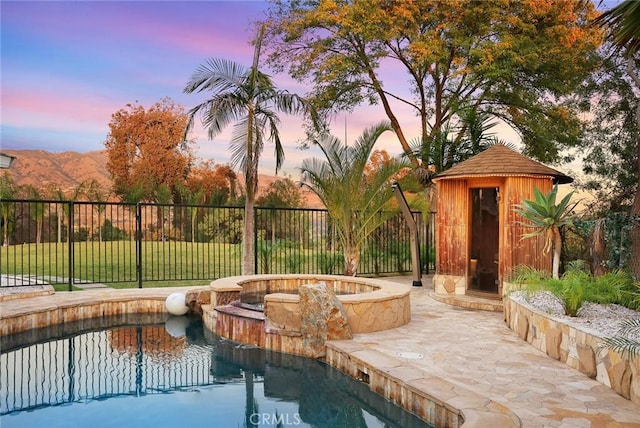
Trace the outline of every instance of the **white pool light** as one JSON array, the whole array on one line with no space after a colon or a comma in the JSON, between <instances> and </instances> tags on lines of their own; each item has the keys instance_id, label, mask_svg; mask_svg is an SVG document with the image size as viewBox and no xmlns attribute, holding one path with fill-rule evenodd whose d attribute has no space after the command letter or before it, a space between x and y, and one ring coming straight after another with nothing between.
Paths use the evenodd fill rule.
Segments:
<instances>
[{"instance_id":1,"label":"white pool light","mask_svg":"<svg viewBox=\"0 0 640 428\"><path fill-rule=\"evenodd\" d=\"M165 306L168 312L173 315L184 315L188 312L189 308L186 304L186 297L184 293L176 292L177 293L172 293L167 297L165 302Z\"/></svg>"}]
</instances>

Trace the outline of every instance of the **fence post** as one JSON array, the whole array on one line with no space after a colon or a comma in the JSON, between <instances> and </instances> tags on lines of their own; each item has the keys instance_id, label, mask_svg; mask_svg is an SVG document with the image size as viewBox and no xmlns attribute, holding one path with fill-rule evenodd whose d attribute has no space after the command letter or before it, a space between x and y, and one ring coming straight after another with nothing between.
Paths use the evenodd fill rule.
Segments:
<instances>
[{"instance_id":1,"label":"fence post","mask_svg":"<svg viewBox=\"0 0 640 428\"><path fill-rule=\"evenodd\" d=\"M141 218L142 214L142 209L140 203L136 203L136 229L135 233L136 245L136 275L138 282L138 288L142 288L142 226L142 222Z\"/></svg>"},{"instance_id":2,"label":"fence post","mask_svg":"<svg viewBox=\"0 0 640 428\"><path fill-rule=\"evenodd\" d=\"M69 201L68 204L69 214L68 239L68 291L72 291L73 278L74 272L74 242L73 235L75 219L74 218L74 206L73 201Z\"/></svg>"},{"instance_id":3,"label":"fence post","mask_svg":"<svg viewBox=\"0 0 640 428\"><path fill-rule=\"evenodd\" d=\"M253 249L254 253L254 271L253 269L254 274L258 274L258 237L257 239L258 232L257 209L254 205L253 210L253 219L254 225L253 236L252 238L254 241Z\"/></svg>"}]
</instances>

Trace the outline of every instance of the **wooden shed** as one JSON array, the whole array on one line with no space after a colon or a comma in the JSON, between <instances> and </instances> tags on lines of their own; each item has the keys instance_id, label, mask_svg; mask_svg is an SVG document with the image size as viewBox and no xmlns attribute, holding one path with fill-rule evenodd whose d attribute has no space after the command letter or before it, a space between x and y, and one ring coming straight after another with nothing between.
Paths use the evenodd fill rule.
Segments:
<instances>
[{"instance_id":1,"label":"wooden shed","mask_svg":"<svg viewBox=\"0 0 640 428\"><path fill-rule=\"evenodd\" d=\"M524 156L502 145L496 145L434 177L437 191L436 214L436 272L433 280L436 293L445 294L467 294L485 297L502 298L504 278L518 265L526 265L547 271L551 271L551 254L543 251L545 240L541 237L522 239L523 234L533 231L522 224L523 219L515 212L514 207L526 199L533 199L535 187L546 193L555 184L565 184L574 181L571 177Z\"/></svg>"}]
</instances>

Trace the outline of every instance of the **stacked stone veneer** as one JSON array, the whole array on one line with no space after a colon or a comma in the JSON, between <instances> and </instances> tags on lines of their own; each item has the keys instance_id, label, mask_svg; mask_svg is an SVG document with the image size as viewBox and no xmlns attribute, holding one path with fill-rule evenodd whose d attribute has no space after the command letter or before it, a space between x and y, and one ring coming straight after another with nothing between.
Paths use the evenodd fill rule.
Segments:
<instances>
[{"instance_id":1,"label":"stacked stone veneer","mask_svg":"<svg viewBox=\"0 0 640 428\"><path fill-rule=\"evenodd\" d=\"M86 291L58 293L48 296L35 297L31 299L20 299L21 305L3 306L0 315L0 336L17 334L30 330L61 324L75 323L102 317L116 317L128 314L166 314L165 299L176 288L166 288L160 292L144 289L138 289L98 291ZM208 302L209 293L205 294L198 288L186 289L182 288L177 290L185 293L188 302L200 305ZM41 301L32 306L32 299L48 299L45 304ZM16 298L10 302L19 302Z\"/></svg>"},{"instance_id":2,"label":"stacked stone veneer","mask_svg":"<svg viewBox=\"0 0 640 428\"><path fill-rule=\"evenodd\" d=\"M569 325L559 318L555 318L534 308L515 301L506 296L503 298L505 319L509 327L523 339L551 357L564 363L611 388L619 394L635 403L640 405L640 359L630 360L624 358L618 353L600 347L601 337L595 332L585 331Z\"/></svg>"},{"instance_id":3,"label":"stacked stone veneer","mask_svg":"<svg viewBox=\"0 0 640 428\"><path fill-rule=\"evenodd\" d=\"M463 276L437 274L433 276L433 281L435 293L445 295L462 295L466 294L467 284L466 278L467 277Z\"/></svg>"},{"instance_id":4,"label":"stacked stone veneer","mask_svg":"<svg viewBox=\"0 0 640 428\"><path fill-rule=\"evenodd\" d=\"M211 282L211 304L203 306L203 319L206 326L221 336L244 343L251 344L265 348L305 356L302 333L302 316L298 291L299 287L305 284L324 283L337 294L347 316L349 328L353 334L372 332L398 327L410 322L410 287L381 280L373 279L327 275L261 275L224 278ZM240 300L241 293L257 293L267 291L264 301L264 314L236 307L229 307L230 303Z\"/></svg>"}]
</instances>

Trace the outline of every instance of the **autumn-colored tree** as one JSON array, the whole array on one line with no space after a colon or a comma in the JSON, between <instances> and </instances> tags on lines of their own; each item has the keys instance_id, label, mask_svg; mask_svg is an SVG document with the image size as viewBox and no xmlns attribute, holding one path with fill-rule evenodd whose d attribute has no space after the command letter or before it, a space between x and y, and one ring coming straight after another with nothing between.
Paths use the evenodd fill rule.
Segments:
<instances>
[{"instance_id":1,"label":"autumn-colored tree","mask_svg":"<svg viewBox=\"0 0 640 428\"><path fill-rule=\"evenodd\" d=\"M375 0L313 0L301 2L274 1L266 20L269 30L265 44L271 49L269 62L278 71L287 71L293 78L313 84L312 100L318 108L328 113L351 109L365 102L381 104L402 147L416 168L425 175L435 153L431 146L447 124L457 125L460 112L471 110L489 114L504 121L518 132L525 146L525 153L546 162L558 160L561 149L579 144L580 124L576 109L566 98L593 68L596 58L595 51L600 42L600 31L588 24L596 14L592 2L578 0L493 1L476 0L454 1L430 0L397 1ZM407 106L414 110L421 130L420 140L422 159L411 148L405 130L409 123L401 123L397 106ZM408 80L409 98L388 83L391 75L404 72ZM443 141L459 141L466 131L459 126L455 137Z\"/></svg>"},{"instance_id":2,"label":"autumn-colored tree","mask_svg":"<svg viewBox=\"0 0 640 428\"><path fill-rule=\"evenodd\" d=\"M299 186L289 177L285 177L284 179L279 179L272 182L267 188L261 196L256 199L256 205L261 207L274 208L299 208L302 204L302 199Z\"/></svg>"},{"instance_id":3,"label":"autumn-colored tree","mask_svg":"<svg viewBox=\"0 0 640 428\"><path fill-rule=\"evenodd\" d=\"M228 164L215 164L210 161L205 161L192 168L186 183L187 189L193 193L201 194L196 203L202 204L219 205L224 205L236 198L236 184L238 179L236 174Z\"/></svg>"},{"instance_id":4,"label":"autumn-colored tree","mask_svg":"<svg viewBox=\"0 0 640 428\"><path fill-rule=\"evenodd\" d=\"M190 230L192 243L196 240L196 226L200 209L193 205L198 205L207 204L216 206L225 205L235 194L235 190L237 178L235 173L229 165L225 165L215 164L211 161L205 161L192 168L186 183L178 187L182 203L189 205L189 207L185 207L183 215L190 220Z\"/></svg>"},{"instance_id":5,"label":"autumn-colored tree","mask_svg":"<svg viewBox=\"0 0 640 428\"><path fill-rule=\"evenodd\" d=\"M127 104L125 108L114 113L109 124L110 131L105 144L107 152L107 167L114 184L113 193L123 200L130 201L134 199L159 203L164 196L163 189L168 188L172 195L176 194L175 187L177 183L184 183L192 163L193 157L190 143L184 139L187 122L187 117L182 107L178 106L170 98L166 98L148 108L138 104Z\"/></svg>"}]
</instances>

